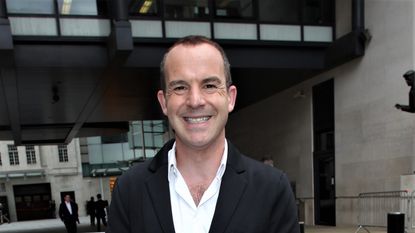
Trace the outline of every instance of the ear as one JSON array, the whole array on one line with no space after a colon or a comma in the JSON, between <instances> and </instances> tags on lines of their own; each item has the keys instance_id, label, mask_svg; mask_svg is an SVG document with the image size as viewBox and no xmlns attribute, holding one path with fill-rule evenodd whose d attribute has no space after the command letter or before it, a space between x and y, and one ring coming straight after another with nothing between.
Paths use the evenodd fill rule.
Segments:
<instances>
[{"instance_id":1,"label":"ear","mask_svg":"<svg viewBox=\"0 0 415 233\"><path fill-rule=\"evenodd\" d=\"M237 90L236 86L232 85L228 88L228 112L232 112L234 108L236 102Z\"/></svg>"},{"instance_id":2,"label":"ear","mask_svg":"<svg viewBox=\"0 0 415 233\"><path fill-rule=\"evenodd\" d=\"M161 90L159 90L157 94L157 97L161 108L165 116L166 115L167 117L167 112L166 99L163 91Z\"/></svg>"}]
</instances>

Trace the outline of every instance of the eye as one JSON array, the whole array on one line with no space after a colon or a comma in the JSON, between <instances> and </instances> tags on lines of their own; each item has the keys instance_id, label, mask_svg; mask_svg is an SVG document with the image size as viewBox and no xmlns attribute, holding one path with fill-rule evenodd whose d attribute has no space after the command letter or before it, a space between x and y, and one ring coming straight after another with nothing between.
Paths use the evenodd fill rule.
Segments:
<instances>
[{"instance_id":1,"label":"eye","mask_svg":"<svg viewBox=\"0 0 415 233\"><path fill-rule=\"evenodd\" d=\"M205 89L217 89L217 85L213 84L206 84L205 87Z\"/></svg>"},{"instance_id":2,"label":"eye","mask_svg":"<svg viewBox=\"0 0 415 233\"><path fill-rule=\"evenodd\" d=\"M182 95L186 93L188 89L185 85L176 85L178 86L173 86L172 89L173 92L178 95Z\"/></svg>"},{"instance_id":3,"label":"eye","mask_svg":"<svg viewBox=\"0 0 415 233\"><path fill-rule=\"evenodd\" d=\"M202 87L205 92L209 94L214 93L218 90L218 85L212 83L208 83L206 84Z\"/></svg>"}]
</instances>

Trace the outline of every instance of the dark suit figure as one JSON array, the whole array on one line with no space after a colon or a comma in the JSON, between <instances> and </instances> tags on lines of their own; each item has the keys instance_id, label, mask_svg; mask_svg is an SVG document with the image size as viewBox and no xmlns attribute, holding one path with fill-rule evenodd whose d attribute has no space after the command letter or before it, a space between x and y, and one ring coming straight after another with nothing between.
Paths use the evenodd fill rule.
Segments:
<instances>
[{"instance_id":1,"label":"dark suit figure","mask_svg":"<svg viewBox=\"0 0 415 233\"><path fill-rule=\"evenodd\" d=\"M400 110L411 113L415 113L415 92L414 88L415 82L415 71L411 70L408 70L403 76L407 84L407 85L411 87L409 93L409 105L406 105L396 104L395 107Z\"/></svg>"},{"instance_id":2,"label":"dark suit figure","mask_svg":"<svg viewBox=\"0 0 415 233\"><path fill-rule=\"evenodd\" d=\"M295 201L287 177L279 170L242 155L229 141L228 160L225 173L223 177L219 195L213 219L209 233L242 232L240 233L300 233L296 215L297 211ZM169 187L167 176L168 172L167 154L174 141L169 141L152 160L136 165L118 179L112 198L110 207L109 224L106 233L127 233L131 232L140 233L153 233L160 232L171 233L175 232L170 204Z\"/></svg>"},{"instance_id":3,"label":"dark suit figure","mask_svg":"<svg viewBox=\"0 0 415 233\"><path fill-rule=\"evenodd\" d=\"M108 202L103 200L101 194L97 194L97 199L98 199L95 203L95 208L96 212L95 213L97 220L97 230L98 232L101 231L101 219L104 226L107 226L106 218L106 214L105 209L107 208L108 204Z\"/></svg>"},{"instance_id":4,"label":"dark suit figure","mask_svg":"<svg viewBox=\"0 0 415 233\"><path fill-rule=\"evenodd\" d=\"M71 197L67 194L64 198L64 202L61 203L59 209L59 216L64 223L67 231L69 233L76 233L77 231L77 227L76 223L78 222L79 224L78 211L78 206L75 202L71 201ZM70 211L67 206L68 205L69 205L71 209Z\"/></svg>"},{"instance_id":5,"label":"dark suit figure","mask_svg":"<svg viewBox=\"0 0 415 233\"><path fill-rule=\"evenodd\" d=\"M87 215L91 216L90 217L90 222L91 226L95 226L95 221L96 213L95 215L96 210L95 205L94 197L92 197L91 196L90 201L88 201L86 205Z\"/></svg>"}]
</instances>

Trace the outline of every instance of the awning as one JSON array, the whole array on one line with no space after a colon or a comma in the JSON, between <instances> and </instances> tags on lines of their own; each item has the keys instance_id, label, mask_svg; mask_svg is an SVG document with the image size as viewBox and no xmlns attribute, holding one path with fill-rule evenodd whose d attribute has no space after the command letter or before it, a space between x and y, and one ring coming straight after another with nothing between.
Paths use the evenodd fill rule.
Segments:
<instances>
[{"instance_id":1,"label":"awning","mask_svg":"<svg viewBox=\"0 0 415 233\"><path fill-rule=\"evenodd\" d=\"M118 167L114 168L106 168L94 169L90 172L91 176L95 177L98 176L100 177L104 176L108 176L121 175L121 174L129 169L129 167Z\"/></svg>"},{"instance_id":2,"label":"awning","mask_svg":"<svg viewBox=\"0 0 415 233\"><path fill-rule=\"evenodd\" d=\"M45 171L43 170L24 170L20 171L10 171L0 172L0 179L5 179L7 180L17 178L36 177L44 177L45 175Z\"/></svg>"}]
</instances>

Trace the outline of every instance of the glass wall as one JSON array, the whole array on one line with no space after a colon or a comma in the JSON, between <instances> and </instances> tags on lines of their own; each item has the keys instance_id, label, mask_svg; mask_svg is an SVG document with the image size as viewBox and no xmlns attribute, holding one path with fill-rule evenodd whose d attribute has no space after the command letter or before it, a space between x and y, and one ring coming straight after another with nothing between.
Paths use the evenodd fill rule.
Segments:
<instances>
[{"instance_id":1,"label":"glass wall","mask_svg":"<svg viewBox=\"0 0 415 233\"><path fill-rule=\"evenodd\" d=\"M334 22L334 0L217 0L213 1L203 0L164 0L161 8L159 0L130 0L128 6L130 16L152 16L161 17L163 14L165 19L210 19L211 17L222 19L240 19L257 20L269 22L286 23L321 24L330 24ZM24 14L51 15L55 14L81 16L108 16L109 0L6 0L7 10L9 14ZM56 4L58 9L54 9Z\"/></svg>"},{"instance_id":2,"label":"glass wall","mask_svg":"<svg viewBox=\"0 0 415 233\"><path fill-rule=\"evenodd\" d=\"M272 22L291 23L300 23L300 12L299 8L300 4L299 0L262 0L258 1L259 15L259 20L264 21Z\"/></svg>"},{"instance_id":3,"label":"glass wall","mask_svg":"<svg viewBox=\"0 0 415 233\"><path fill-rule=\"evenodd\" d=\"M205 18L209 17L209 11L208 0L202 0L198 1L190 0L164 0L165 14L165 18L172 19L186 19Z\"/></svg>"},{"instance_id":4,"label":"glass wall","mask_svg":"<svg viewBox=\"0 0 415 233\"><path fill-rule=\"evenodd\" d=\"M130 15L135 16L157 16L159 12L158 11L158 5L157 0L131 0L129 6L129 11Z\"/></svg>"},{"instance_id":5,"label":"glass wall","mask_svg":"<svg viewBox=\"0 0 415 233\"><path fill-rule=\"evenodd\" d=\"M107 0L6 0L7 12L10 14L39 14L52 15L58 12L62 15L75 15L98 16L108 16L108 9ZM55 11L55 1L56 1L58 9Z\"/></svg>"},{"instance_id":6,"label":"glass wall","mask_svg":"<svg viewBox=\"0 0 415 233\"><path fill-rule=\"evenodd\" d=\"M164 18L169 19L209 19L213 18L222 19L230 19L259 20L265 22L283 23L292 24L330 24L334 23L334 0L214 0L216 1L201 0L197 1L193 0L163 0L164 7L158 8L159 2L156 0L131 0L129 7L130 15L135 16L156 16L161 17L164 13Z\"/></svg>"},{"instance_id":7,"label":"glass wall","mask_svg":"<svg viewBox=\"0 0 415 233\"><path fill-rule=\"evenodd\" d=\"M130 148L143 148L143 144L146 149L158 149L162 147L164 143L163 136L166 131L164 125L164 121L160 120L155 120L153 121L137 121L131 122L130 130L129 135L130 141L129 139Z\"/></svg>"},{"instance_id":8,"label":"glass wall","mask_svg":"<svg viewBox=\"0 0 415 233\"><path fill-rule=\"evenodd\" d=\"M230 18L239 19L253 19L255 15L254 14L253 0L215 0L215 16L218 17Z\"/></svg>"},{"instance_id":9,"label":"glass wall","mask_svg":"<svg viewBox=\"0 0 415 233\"><path fill-rule=\"evenodd\" d=\"M52 0L6 0L6 4L8 13L21 14L52 14L55 12L54 7L54 1Z\"/></svg>"},{"instance_id":10,"label":"glass wall","mask_svg":"<svg viewBox=\"0 0 415 233\"><path fill-rule=\"evenodd\" d=\"M307 24L327 24L334 23L334 1L332 0L303 0L304 2L304 7L302 12L303 14L303 22Z\"/></svg>"}]
</instances>

